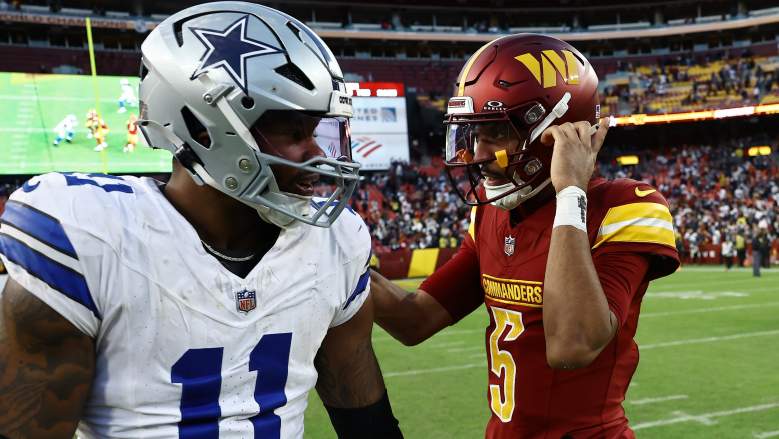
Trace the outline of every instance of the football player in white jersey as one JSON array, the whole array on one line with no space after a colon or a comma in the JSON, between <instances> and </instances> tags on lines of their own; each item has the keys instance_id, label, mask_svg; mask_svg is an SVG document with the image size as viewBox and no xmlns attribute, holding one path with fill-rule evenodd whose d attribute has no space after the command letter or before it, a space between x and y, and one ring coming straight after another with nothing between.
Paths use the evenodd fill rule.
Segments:
<instances>
[{"instance_id":1,"label":"football player in white jersey","mask_svg":"<svg viewBox=\"0 0 779 439\"><path fill-rule=\"evenodd\" d=\"M151 32L142 47L140 127L149 145L174 153L174 171L166 185L148 178L58 172L33 178L12 195L0 220L0 255L11 276L0 297L0 437L70 439L76 429L80 438L302 438L308 391L316 387L340 438L401 438L370 341L374 311L369 295L370 236L364 222L345 206L357 183L359 165L351 161L348 119L352 111L339 66L325 44L304 24L271 8L243 2L216 2L195 6L169 17ZM332 183L333 194L325 199L312 197L319 179Z\"/></svg>"},{"instance_id":2,"label":"football player in white jersey","mask_svg":"<svg viewBox=\"0 0 779 439\"><path fill-rule=\"evenodd\" d=\"M69 114L61 121L57 125L54 129L54 132L58 134L53 143L53 146L57 146L64 140L68 143L72 142L75 132L75 127L77 124L77 117L73 114Z\"/></svg>"},{"instance_id":3,"label":"football player in white jersey","mask_svg":"<svg viewBox=\"0 0 779 439\"><path fill-rule=\"evenodd\" d=\"M135 90L130 84L129 80L124 78L120 80L120 86L122 90L122 93L118 101L119 108L117 113L125 113L127 110L127 106L137 107L138 101L135 95Z\"/></svg>"}]
</instances>

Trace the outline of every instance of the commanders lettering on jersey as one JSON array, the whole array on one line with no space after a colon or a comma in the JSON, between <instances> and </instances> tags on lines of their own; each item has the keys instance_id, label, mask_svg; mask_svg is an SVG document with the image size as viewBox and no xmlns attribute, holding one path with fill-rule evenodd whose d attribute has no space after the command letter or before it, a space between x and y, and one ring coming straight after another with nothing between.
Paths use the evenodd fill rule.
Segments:
<instances>
[{"instance_id":1,"label":"commanders lettering on jersey","mask_svg":"<svg viewBox=\"0 0 779 439\"><path fill-rule=\"evenodd\" d=\"M502 303L516 305L522 305L532 307L542 307L543 303L543 282L498 278L486 274L482 274L482 285L486 296L495 301Z\"/></svg>"}]
</instances>

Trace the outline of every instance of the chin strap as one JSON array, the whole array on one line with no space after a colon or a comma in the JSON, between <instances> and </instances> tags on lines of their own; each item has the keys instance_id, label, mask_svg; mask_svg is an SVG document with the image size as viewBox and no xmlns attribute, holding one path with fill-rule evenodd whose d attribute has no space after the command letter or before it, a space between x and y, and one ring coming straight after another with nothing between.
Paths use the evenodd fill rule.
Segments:
<instances>
[{"instance_id":1,"label":"chin strap","mask_svg":"<svg viewBox=\"0 0 779 439\"><path fill-rule=\"evenodd\" d=\"M571 98L571 94L567 91L553 108L551 112L547 115L543 121L532 130L526 144L528 145L532 144L556 119L563 117L569 108L568 104Z\"/></svg>"},{"instance_id":2,"label":"chin strap","mask_svg":"<svg viewBox=\"0 0 779 439\"><path fill-rule=\"evenodd\" d=\"M513 209L533 197L545 188L551 183L551 177L547 179L534 188L529 185L517 191L504 196L492 202L492 205L507 211ZM512 182L496 186L488 185L485 181L484 186L487 197L491 198L499 196L515 188L517 186Z\"/></svg>"},{"instance_id":3,"label":"chin strap","mask_svg":"<svg viewBox=\"0 0 779 439\"><path fill-rule=\"evenodd\" d=\"M267 198L272 198L278 202L282 203L286 208L302 217L308 217L311 211L310 204L312 198L293 194L275 193L268 194ZM261 219L282 228L288 228L297 220L293 217L276 209L261 205L257 205L256 209Z\"/></svg>"}]
</instances>

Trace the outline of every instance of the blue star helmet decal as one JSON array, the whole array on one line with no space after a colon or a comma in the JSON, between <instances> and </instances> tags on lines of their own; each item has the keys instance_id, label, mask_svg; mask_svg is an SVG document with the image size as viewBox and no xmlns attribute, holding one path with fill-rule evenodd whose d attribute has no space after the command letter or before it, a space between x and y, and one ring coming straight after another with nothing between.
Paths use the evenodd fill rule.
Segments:
<instances>
[{"instance_id":1,"label":"blue star helmet decal","mask_svg":"<svg viewBox=\"0 0 779 439\"><path fill-rule=\"evenodd\" d=\"M247 26L250 15L246 15L223 30L196 28L189 28L207 49L201 59L201 63L189 79L194 79L205 71L222 68L244 92L248 95L248 79L246 73L246 62L249 58L280 53L285 51L247 36Z\"/></svg>"}]
</instances>

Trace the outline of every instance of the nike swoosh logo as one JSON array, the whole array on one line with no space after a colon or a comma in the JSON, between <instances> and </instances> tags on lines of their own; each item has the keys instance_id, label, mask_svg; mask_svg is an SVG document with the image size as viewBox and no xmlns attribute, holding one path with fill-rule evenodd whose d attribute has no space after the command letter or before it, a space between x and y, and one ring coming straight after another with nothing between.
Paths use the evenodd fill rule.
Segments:
<instances>
[{"instance_id":1,"label":"nike swoosh logo","mask_svg":"<svg viewBox=\"0 0 779 439\"><path fill-rule=\"evenodd\" d=\"M637 187L636 186L635 191L636 196L641 197L645 197L657 191L654 189L641 190Z\"/></svg>"}]
</instances>

